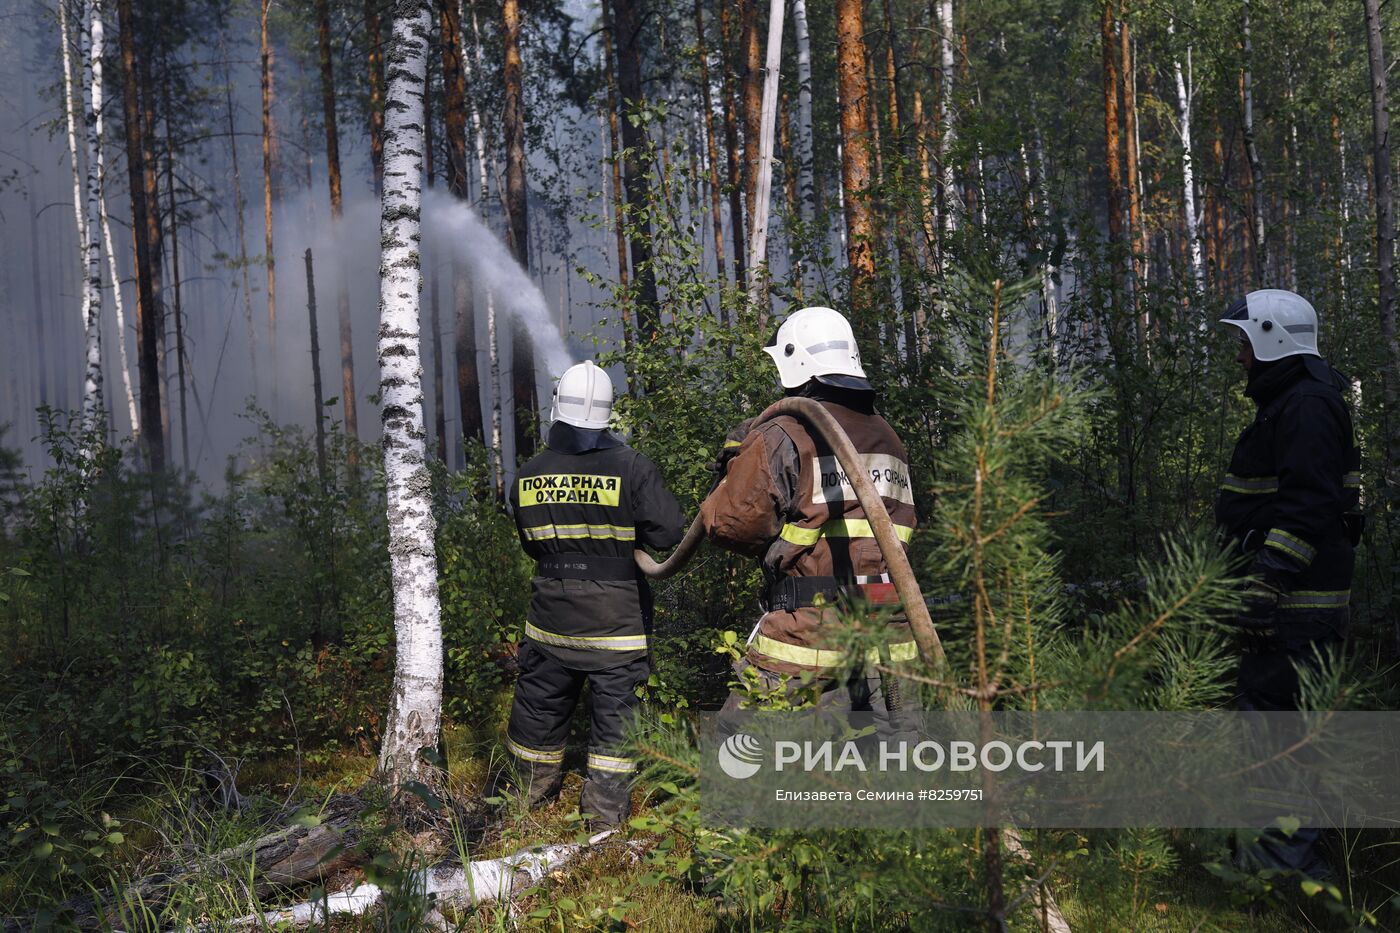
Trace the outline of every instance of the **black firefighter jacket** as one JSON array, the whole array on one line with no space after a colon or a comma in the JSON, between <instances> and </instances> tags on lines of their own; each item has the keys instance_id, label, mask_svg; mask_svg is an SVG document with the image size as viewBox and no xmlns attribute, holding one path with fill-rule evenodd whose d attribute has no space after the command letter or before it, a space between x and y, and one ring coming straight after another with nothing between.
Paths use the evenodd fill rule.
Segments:
<instances>
[{"instance_id":1,"label":"black firefighter jacket","mask_svg":"<svg viewBox=\"0 0 1400 933\"><path fill-rule=\"evenodd\" d=\"M563 665L582 670L605 670L647 655L651 605L650 590L631 557L635 547L671 548L681 540L685 522L679 504L666 487L656 464L608 432L578 430L557 422L548 433L549 448L524 465L509 493L520 538L526 553L538 562L525 635Z\"/></svg>"},{"instance_id":2,"label":"black firefighter jacket","mask_svg":"<svg viewBox=\"0 0 1400 933\"><path fill-rule=\"evenodd\" d=\"M1351 415L1342 394L1344 378L1318 357L1290 357L1271 363L1255 364L1246 392L1257 404L1256 420L1240 435L1218 495L1216 509L1217 522L1254 557L1253 572L1262 574L1284 591L1278 607L1285 617L1345 615L1354 562L1353 548L1343 517L1358 506L1360 453L1355 444Z\"/></svg>"}]
</instances>

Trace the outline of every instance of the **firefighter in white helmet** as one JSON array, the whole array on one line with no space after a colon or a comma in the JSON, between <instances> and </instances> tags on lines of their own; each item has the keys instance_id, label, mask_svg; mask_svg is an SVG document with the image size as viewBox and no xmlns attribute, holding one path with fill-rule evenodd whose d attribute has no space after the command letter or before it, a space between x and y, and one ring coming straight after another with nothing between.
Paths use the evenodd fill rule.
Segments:
<instances>
[{"instance_id":1,"label":"firefighter in white helmet","mask_svg":"<svg viewBox=\"0 0 1400 933\"><path fill-rule=\"evenodd\" d=\"M879 677L875 664L889 668L917 658L916 646L897 601L884 558L846 473L825 441L798 418L782 416L749 431L747 423L731 433L721 462L722 480L702 504L701 517L709 539L720 546L759 558L766 580L762 614L741 665L754 668L765 689L816 689L820 703L882 714L913 706L912 690L901 696L896 679ZM917 522L907 452L893 428L876 412L876 393L867 378L851 326L843 315L827 307L806 307L788 316L765 351L774 360L784 392L813 399L827 409L849 437L894 523L897 535L907 548ZM874 616L883 612L889 620L883 647L853 664L832 638L842 610ZM727 708L740 704L736 693Z\"/></svg>"},{"instance_id":2,"label":"firefighter in white helmet","mask_svg":"<svg viewBox=\"0 0 1400 933\"><path fill-rule=\"evenodd\" d=\"M1243 710L1278 711L1298 708L1299 670L1336 651L1346 634L1355 545L1359 539L1360 452L1355 443L1351 415L1343 394L1347 381L1318 354L1318 316L1310 303L1290 290L1266 289L1251 292L1230 305L1220 322L1237 329L1240 343L1237 359L1247 374L1246 394L1257 406L1256 418L1239 437L1216 499L1216 518L1226 534L1236 542L1252 580L1245 593L1245 608L1235 619L1242 653L1238 676L1238 707ZM1328 872L1317 845L1319 830L1304 828L1286 838L1274 830L1240 853L1241 861L1256 867L1295 870L1321 878Z\"/></svg>"},{"instance_id":3,"label":"firefighter in white helmet","mask_svg":"<svg viewBox=\"0 0 1400 933\"><path fill-rule=\"evenodd\" d=\"M507 729L507 746L517 760L523 794L532 809L559 793L569 722L586 682L591 690L592 724L586 776L580 806L594 830L618 827L628 816L631 775L636 763L621 748L639 702L635 689L648 677L651 594L631 555L635 547L671 548L681 540L685 519L655 464L608 429L614 392L608 373L587 360L568 369L556 383L546 450L523 466L509 493L522 546L539 563L532 584L532 598L518 659L520 672Z\"/></svg>"}]
</instances>

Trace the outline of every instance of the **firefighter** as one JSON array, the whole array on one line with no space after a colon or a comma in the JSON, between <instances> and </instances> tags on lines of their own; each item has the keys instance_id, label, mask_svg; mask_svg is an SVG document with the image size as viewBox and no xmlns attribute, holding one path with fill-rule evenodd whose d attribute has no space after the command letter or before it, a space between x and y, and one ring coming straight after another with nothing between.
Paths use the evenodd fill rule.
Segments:
<instances>
[{"instance_id":1,"label":"firefighter","mask_svg":"<svg viewBox=\"0 0 1400 933\"><path fill-rule=\"evenodd\" d=\"M1239 546L1250 576L1243 610L1233 621L1240 634L1240 658L1237 706L1244 711L1295 711L1300 701L1298 669L1336 652L1346 634L1355 545L1359 539L1360 452L1356 445L1350 413L1343 396L1346 380L1317 353L1317 314L1309 302L1288 290L1267 289L1252 292L1231 304L1221 322L1239 329L1239 361L1247 375L1246 395L1257 405L1255 420L1240 434L1216 501L1217 522ZM1249 852L1262 865L1324 875L1326 867L1316 849L1318 830L1302 829L1289 838L1269 832Z\"/></svg>"},{"instance_id":2,"label":"firefighter","mask_svg":"<svg viewBox=\"0 0 1400 933\"><path fill-rule=\"evenodd\" d=\"M524 798L531 809L550 801L559 792L569 723L586 681L591 692L591 737L580 807L594 831L619 827L628 816L633 761L622 749L639 701L636 691L650 672L648 643L652 606L650 590L631 556L635 547L671 548L681 540L685 519L655 464L608 429L614 390L606 372L587 360L568 369L556 384L546 450L524 465L509 492L522 547L538 562L525 631L518 658L520 672L507 729L507 746L517 760Z\"/></svg>"},{"instance_id":3,"label":"firefighter","mask_svg":"<svg viewBox=\"0 0 1400 933\"><path fill-rule=\"evenodd\" d=\"M911 690L902 697L896 680L879 676L874 663L887 667L916 659L917 649L904 617L891 612L884 645L853 666L829 637L840 616L838 606L856 610L894 609L897 600L885 561L853 487L829 446L800 419L784 416L750 430L747 422L729 435L719 466L722 480L701 505L701 519L709 539L721 547L758 558L765 576L764 610L739 668L753 667L764 691L812 692L821 707L873 712L879 717L915 705ZM829 307L806 307L790 315L778 329L773 344L764 348L774 361L785 393L814 399L827 409L849 436L906 546L917 524L908 458L900 438L876 410L876 394L866 377L851 326L844 316ZM732 694L725 710L738 709L742 697Z\"/></svg>"}]
</instances>

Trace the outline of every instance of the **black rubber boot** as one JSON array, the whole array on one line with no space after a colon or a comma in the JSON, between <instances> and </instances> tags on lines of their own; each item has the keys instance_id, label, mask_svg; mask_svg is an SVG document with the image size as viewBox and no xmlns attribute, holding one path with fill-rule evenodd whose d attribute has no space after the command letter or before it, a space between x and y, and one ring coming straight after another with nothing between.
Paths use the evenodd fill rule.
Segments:
<instances>
[{"instance_id":1,"label":"black rubber boot","mask_svg":"<svg viewBox=\"0 0 1400 933\"><path fill-rule=\"evenodd\" d=\"M547 805L558 796L562 783L563 772L560 764L517 761L515 769L506 768L496 772L483 792L485 798L503 798L503 803L494 805L501 808L505 801L514 798L524 804L528 810L534 810Z\"/></svg>"},{"instance_id":2,"label":"black rubber boot","mask_svg":"<svg viewBox=\"0 0 1400 933\"><path fill-rule=\"evenodd\" d=\"M587 829L592 834L611 829L622 829L630 814L631 774L620 775L595 769L590 769L581 794L580 811L587 816Z\"/></svg>"},{"instance_id":3,"label":"black rubber boot","mask_svg":"<svg viewBox=\"0 0 1400 933\"><path fill-rule=\"evenodd\" d=\"M563 772L562 765L555 763L534 763L520 762L521 778L527 789L525 794L527 809L534 810L547 805L557 798L562 784Z\"/></svg>"}]
</instances>

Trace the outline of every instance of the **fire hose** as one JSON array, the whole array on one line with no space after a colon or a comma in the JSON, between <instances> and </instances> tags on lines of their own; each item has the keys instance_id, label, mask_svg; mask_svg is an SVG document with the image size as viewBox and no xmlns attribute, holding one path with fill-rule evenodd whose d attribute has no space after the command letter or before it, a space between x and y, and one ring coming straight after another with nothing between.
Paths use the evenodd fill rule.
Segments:
<instances>
[{"instance_id":1,"label":"fire hose","mask_svg":"<svg viewBox=\"0 0 1400 933\"><path fill-rule=\"evenodd\" d=\"M922 660L934 670L942 670L945 660L944 651L911 566L883 501L871 482L851 441L834 417L816 400L799 397L787 397L771 405L751 423L755 427L785 415L795 417L806 423L829 445L852 485L886 563L890 577L902 604ZM704 536L701 518L696 515L683 539L664 561L658 562L640 548L634 551L635 561L643 573L653 579L665 579L679 572L694 557Z\"/></svg>"}]
</instances>

